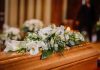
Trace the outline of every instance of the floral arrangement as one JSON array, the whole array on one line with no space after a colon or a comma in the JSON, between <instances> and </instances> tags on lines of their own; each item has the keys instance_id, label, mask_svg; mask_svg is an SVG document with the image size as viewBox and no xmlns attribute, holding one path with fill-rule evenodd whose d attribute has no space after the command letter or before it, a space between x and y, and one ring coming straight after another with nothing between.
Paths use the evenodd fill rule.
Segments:
<instances>
[{"instance_id":1,"label":"floral arrangement","mask_svg":"<svg viewBox=\"0 0 100 70\"><path fill-rule=\"evenodd\" d=\"M52 26L49 26L39 30L37 33L28 33L28 35L27 35L25 40L27 41L31 41L36 43L37 47L42 48L42 54L41 58L44 59L48 57L52 54L56 52L62 52L65 48L69 48L74 46L77 45L78 45L85 41L83 36L81 36L83 35L79 33L81 32L71 31L67 29L67 31L64 26L57 27L54 25L50 25Z\"/></svg>"},{"instance_id":2,"label":"floral arrangement","mask_svg":"<svg viewBox=\"0 0 100 70\"><path fill-rule=\"evenodd\" d=\"M35 19L31 19L26 21L25 22L23 26L23 31L26 32L32 32L37 31L43 27L43 22L41 20Z\"/></svg>"},{"instance_id":3,"label":"floral arrangement","mask_svg":"<svg viewBox=\"0 0 100 70\"><path fill-rule=\"evenodd\" d=\"M21 42L17 42L13 43L14 41L10 41L5 43L7 45L4 51L7 52L12 51L25 53L26 52L30 53L31 55L35 55L39 53L41 50L41 59L44 59L48 57L54 53L59 52L61 52L62 54L63 50L67 49L71 49L69 48L76 46L74 45L78 45L85 41L84 37L83 36L80 32L71 30L68 26L67 29L63 26L58 27L53 24L43 28L43 27L42 23L39 23L39 25L37 19L36 21L37 23L34 22L34 20L32 20L30 21L25 22L24 26L23 26L25 30L27 33L27 34L24 39L25 40ZM15 46L11 46L12 43L15 44L18 44ZM32 28L30 27L31 25L32 27Z\"/></svg>"},{"instance_id":4,"label":"floral arrangement","mask_svg":"<svg viewBox=\"0 0 100 70\"><path fill-rule=\"evenodd\" d=\"M10 39L13 40L17 40L21 39L20 33L20 29L19 29L15 27L10 27L6 24L4 24L3 27L3 32L4 33L0 34L0 39L2 40L6 40Z\"/></svg>"}]
</instances>

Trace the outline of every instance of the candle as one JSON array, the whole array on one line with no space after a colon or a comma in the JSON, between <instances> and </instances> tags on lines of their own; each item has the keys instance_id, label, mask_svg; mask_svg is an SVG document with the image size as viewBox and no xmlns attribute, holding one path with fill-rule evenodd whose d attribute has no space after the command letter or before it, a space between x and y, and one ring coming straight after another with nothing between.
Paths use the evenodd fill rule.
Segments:
<instances>
[{"instance_id":1,"label":"candle","mask_svg":"<svg viewBox=\"0 0 100 70\"><path fill-rule=\"evenodd\" d=\"M66 30L69 32L70 32L71 28L70 30L70 26L69 28L68 26Z\"/></svg>"}]
</instances>

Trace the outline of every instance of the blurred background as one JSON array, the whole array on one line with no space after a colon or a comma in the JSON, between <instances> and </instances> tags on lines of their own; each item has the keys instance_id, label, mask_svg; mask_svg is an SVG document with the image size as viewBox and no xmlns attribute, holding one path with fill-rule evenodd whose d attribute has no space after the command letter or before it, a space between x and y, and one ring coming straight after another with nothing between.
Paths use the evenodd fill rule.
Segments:
<instances>
[{"instance_id":1,"label":"blurred background","mask_svg":"<svg viewBox=\"0 0 100 70\"><path fill-rule=\"evenodd\" d=\"M46 26L50 24L56 24L57 26L62 25L71 27L71 29L75 30L79 30L81 32L86 36L89 41L100 41L100 19L99 21L100 15L100 0L0 0L0 33L2 33L3 29L3 24L6 24L12 27L16 27L21 28L23 23L27 20L30 19L38 19L42 21L43 21L44 25ZM86 7L84 8L81 7L84 5L86 5ZM91 14L95 14L92 16L91 16ZM86 21L91 21L89 22L84 22ZM94 17L92 18L90 17ZM90 38L91 36L91 40ZM83 14L84 13L86 14ZM95 21L92 21L93 20ZM82 23L83 22L85 23Z\"/></svg>"}]
</instances>

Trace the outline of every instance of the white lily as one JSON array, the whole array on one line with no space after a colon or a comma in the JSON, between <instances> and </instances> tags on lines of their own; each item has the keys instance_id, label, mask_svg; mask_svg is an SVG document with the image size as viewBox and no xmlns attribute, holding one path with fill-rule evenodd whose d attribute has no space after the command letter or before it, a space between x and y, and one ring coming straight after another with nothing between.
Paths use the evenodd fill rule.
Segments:
<instances>
[{"instance_id":1,"label":"white lily","mask_svg":"<svg viewBox=\"0 0 100 70\"><path fill-rule=\"evenodd\" d=\"M35 55L39 53L39 48L36 41L32 41L30 42L29 42L26 44L27 48L31 51L29 51L31 55Z\"/></svg>"}]
</instances>

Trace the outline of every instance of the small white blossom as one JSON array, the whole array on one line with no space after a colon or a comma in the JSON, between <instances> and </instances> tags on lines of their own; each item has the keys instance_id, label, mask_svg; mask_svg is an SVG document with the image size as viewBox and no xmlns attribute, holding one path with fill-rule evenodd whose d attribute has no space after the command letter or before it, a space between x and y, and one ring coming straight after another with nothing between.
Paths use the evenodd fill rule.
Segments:
<instances>
[{"instance_id":1,"label":"small white blossom","mask_svg":"<svg viewBox=\"0 0 100 70\"><path fill-rule=\"evenodd\" d=\"M4 31L4 32L6 39L11 39L16 40L21 38L20 34L20 30L17 28L13 27L9 27L8 29ZM10 34L10 38L9 36Z\"/></svg>"},{"instance_id":2,"label":"small white blossom","mask_svg":"<svg viewBox=\"0 0 100 70\"><path fill-rule=\"evenodd\" d=\"M83 36L80 32L76 32L75 34L75 38L76 38L82 41L86 41L85 40Z\"/></svg>"},{"instance_id":3,"label":"small white blossom","mask_svg":"<svg viewBox=\"0 0 100 70\"><path fill-rule=\"evenodd\" d=\"M25 22L23 27L25 27L23 28L27 27L29 31L34 31L32 30L36 31L42 28L43 26L43 22L41 20L35 19L32 19L28 20Z\"/></svg>"},{"instance_id":4,"label":"small white blossom","mask_svg":"<svg viewBox=\"0 0 100 70\"><path fill-rule=\"evenodd\" d=\"M14 33L12 34L16 35L20 33L20 30L19 29L14 27L11 27L4 32L8 34L10 33Z\"/></svg>"},{"instance_id":5,"label":"small white blossom","mask_svg":"<svg viewBox=\"0 0 100 70\"><path fill-rule=\"evenodd\" d=\"M57 52L58 50L58 44L54 44L54 47Z\"/></svg>"},{"instance_id":6,"label":"small white blossom","mask_svg":"<svg viewBox=\"0 0 100 70\"><path fill-rule=\"evenodd\" d=\"M39 49L37 41L30 41L32 42L29 42L26 44L27 48L31 51L29 51L31 55L35 55L39 53Z\"/></svg>"},{"instance_id":7,"label":"small white blossom","mask_svg":"<svg viewBox=\"0 0 100 70\"><path fill-rule=\"evenodd\" d=\"M3 32L7 32L5 31L9 29L9 26L6 24L4 24L3 27Z\"/></svg>"},{"instance_id":8,"label":"small white blossom","mask_svg":"<svg viewBox=\"0 0 100 70\"><path fill-rule=\"evenodd\" d=\"M43 50L48 50L48 48L47 43L45 43L42 41L38 43L39 47L42 47Z\"/></svg>"},{"instance_id":9,"label":"small white blossom","mask_svg":"<svg viewBox=\"0 0 100 70\"><path fill-rule=\"evenodd\" d=\"M66 41L67 40L69 39L69 35L67 33L65 36Z\"/></svg>"},{"instance_id":10,"label":"small white blossom","mask_svg":"<svg viewBox=\"0 0 100 70\"><path fill-rule=\"evenodd\" d=\"M6 49L5 47L4 52L12 51L16 51L20 46L22 43L23 45L26 44L20 41L12 40L6 40L5 43Z\"/></svg>"},{"instance_id":11,"label":"small white blossom","mask_svg":"<svg viewBox=\"0 0 100 70\"><path fill-rule=\"evenodd\" d=\"M64 28L65 30L64 26L59 26L61 27L57 27L57 29L56 34L63 35L64 35Z\"/></svg>"}]
</instances>

